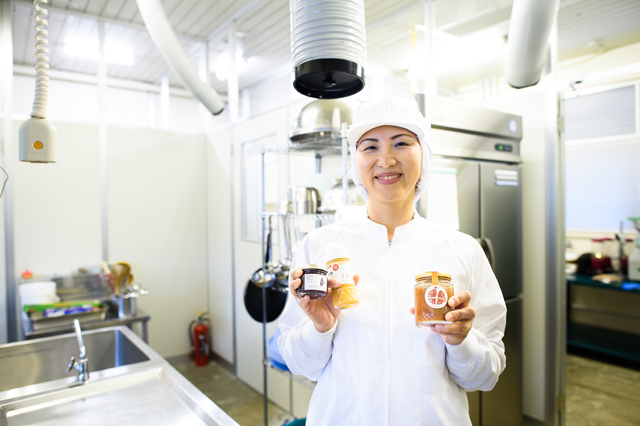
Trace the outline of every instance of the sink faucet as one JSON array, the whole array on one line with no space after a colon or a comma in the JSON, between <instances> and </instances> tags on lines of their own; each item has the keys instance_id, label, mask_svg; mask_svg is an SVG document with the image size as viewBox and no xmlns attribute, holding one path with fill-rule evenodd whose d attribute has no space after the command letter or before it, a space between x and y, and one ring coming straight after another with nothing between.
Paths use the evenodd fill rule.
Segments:
<instances>
[{"instance_id":1,"label":"sink faucet","mask_svg":"<svg viewBox=\"0 0 640 426\"><path fill-rule=\"evenodd\" d=\"M79 322L77 319L74 319L74 327L79 347L79 351L80 357L78 361L75 360L75 357L71 356L70 362L67 368L67 374L74 368L78 371L78 382L82 383L87 381L89 378L89 369L88 358L86 358L86 349L84 345Z\"/></svg>"}]
</instances>

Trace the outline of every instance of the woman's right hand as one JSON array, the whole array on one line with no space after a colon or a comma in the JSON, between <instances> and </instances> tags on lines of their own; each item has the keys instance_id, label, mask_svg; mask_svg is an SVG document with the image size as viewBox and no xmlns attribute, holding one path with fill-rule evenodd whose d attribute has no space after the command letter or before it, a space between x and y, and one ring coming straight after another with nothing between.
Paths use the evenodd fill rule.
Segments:
<instances>
[{"instance_id":1,"label":"woman's right hand","mask_svg":"<svg viewBox=\"0 0 640 426\"><path fill-rule=\"evenodd\" d=\"M339 287L340 283L336 280L332 278L328 278L327 286L328 288L327 296L319 299L312 299L307 295L303 297L298 296L297 289L301 284L302 269L296 269L291 273L290 293L295 297L303 311L312 322L319 332L324 333L331 329L335 323L340 313L340 311L333 308L332 301L332 296L331 289ZM359 276L355 274L353 275L356 286L359 281Z\"/></svg>"}]
</instances>

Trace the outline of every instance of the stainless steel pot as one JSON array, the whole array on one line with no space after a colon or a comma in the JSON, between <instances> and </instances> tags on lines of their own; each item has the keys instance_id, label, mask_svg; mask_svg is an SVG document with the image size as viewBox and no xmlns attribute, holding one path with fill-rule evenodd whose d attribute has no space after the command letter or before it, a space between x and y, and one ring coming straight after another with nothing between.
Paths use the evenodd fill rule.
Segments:
<instances>
[{"instance_id":1,"label":"stainless steel pot","mask_svg":"<svg viewBox=\"0 0 640 426\"><path fill-rule=\"evenodd\" d=\"M318 190L312 187L293 186L289 188L289 193L288 212L296 214L316 214L321 204L321 197Z\"/></svg>"},{"instance_id":2,"label":"stainless steel pot","mask_svg":"<svg viewBox=\"0 0 640 426\"><path fill-rule=\"evenodd\" d=\"M353 120L353 113L358 106L359 102L353 100L324 99L313 101L303 107L294 121L292 130L290 134L290 138L292 142L297 143L305 142L316 139L333 139L338 146L340 143L340 133L341 123L346 122L349 126Z\"/></svg>"}]
</instances>

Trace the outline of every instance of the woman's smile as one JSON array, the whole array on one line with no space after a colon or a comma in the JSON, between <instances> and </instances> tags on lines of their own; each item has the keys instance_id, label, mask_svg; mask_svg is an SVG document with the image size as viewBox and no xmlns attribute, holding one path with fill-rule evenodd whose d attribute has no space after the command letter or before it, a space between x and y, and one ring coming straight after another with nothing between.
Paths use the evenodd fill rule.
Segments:
<instances>
[{"instance_id":1,"label":"woman's smile","mask_svg":"<svg viewBox=\"0 0 640 426\"><path fill-rule=\"evenodd\" d=\"M375 179L381 184L386 185L390 185L395 183L399 181L402 176L402 173L380 173L375 176Z\"/></svg>"}]
</instances>

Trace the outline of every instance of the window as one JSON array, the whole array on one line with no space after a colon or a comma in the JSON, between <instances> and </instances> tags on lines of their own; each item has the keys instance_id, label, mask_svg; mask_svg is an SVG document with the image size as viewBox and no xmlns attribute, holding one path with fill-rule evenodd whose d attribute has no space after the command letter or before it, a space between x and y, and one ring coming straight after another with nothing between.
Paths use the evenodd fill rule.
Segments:
<instances>
[{"instance_id":1,"label":"window","mask_svg":"<svg viewBox=\"0 0 640 426\"><path fill-rule=\"evenodd\" d=\"M618 231L622 221L626 231L631 231L633 226L627 217L640 215L640 133L638 129L638 82L618 87L602 89L578 96L574 93L568 94L572 97L565 100L565 121L566 159L565 163L566 205L566 229L576 231Z\"/></svg>"}]
</instances>

